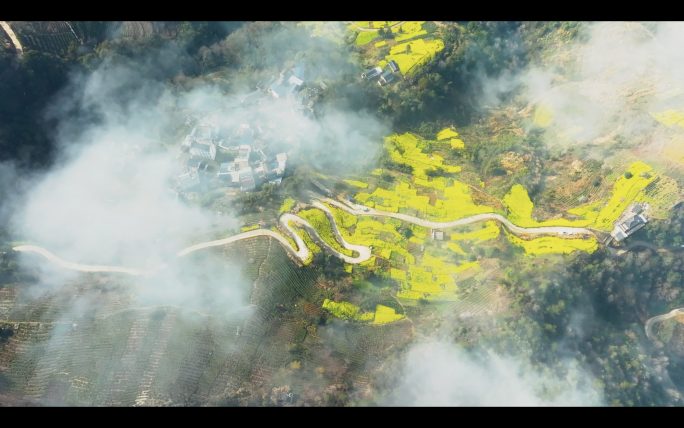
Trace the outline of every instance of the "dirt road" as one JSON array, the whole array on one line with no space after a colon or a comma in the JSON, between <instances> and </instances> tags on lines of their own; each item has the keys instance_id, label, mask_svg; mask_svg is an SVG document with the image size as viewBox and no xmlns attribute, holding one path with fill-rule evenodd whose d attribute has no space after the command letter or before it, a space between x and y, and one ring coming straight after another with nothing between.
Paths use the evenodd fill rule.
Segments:
<instances>
[{"instance_id":1,"label":"dirt road","mask_svg":"<svg viewBox=\"0 0 684 428\"><path fill-rule=\"evenodd\" d=\"M641 241L634 241L624 247L618 248L612 248L612 249L616 255L621 255L627 252L633 248L640 247L644 247L648 248L657 252L676 252L683 251L684 248L680 247L660 247L647 242Z\"/></svg>"},{"instance_id":2,"label":"dirt road","mask_svg":"<svg viewBox=\"0 0 684 428\"><path fill-rule=\"evenodd\" d=\"M675 317L679 315L684 315L684 308L677 308L665 314L659 315L651 318L646 322L645 327L647 337L651 340L653 340L654 336L652 329L654 324L660 322L665 321L671 318Z\"/></svg>"},{"instance_id":3,"label":"dirt road","mask_svg":"<svg viewBox=\"0 0 684 428\"><path fill-rule=\"evenodd\" d=\"M23 52L23 48L16 35L9 25L6 21L0 21L0 25L10 38L17 52L17 57L20 57Z\"/></svg>"}]
</instances>

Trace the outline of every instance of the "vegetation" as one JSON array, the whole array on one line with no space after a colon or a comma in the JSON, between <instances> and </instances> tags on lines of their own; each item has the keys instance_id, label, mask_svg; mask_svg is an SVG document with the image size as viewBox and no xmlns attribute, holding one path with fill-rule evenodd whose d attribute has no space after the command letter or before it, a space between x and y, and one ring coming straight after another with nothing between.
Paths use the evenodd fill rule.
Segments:
<instances>
[{"instance_id":1,"label":"vegetation","mask_svg":"<svg viewBox=\"0 0 684 428\"><path fill-rule=\"evenodd\" d=\"M292 198L288 197L284 201L279 211L279 213L289 212L293 207L296 203L296 200Z\"/></svg>"},{"instance_id":2,"label":"vegetation","mask_svg":"<svg viewBox=\"0 0 684 428\"><path fill-rule=\"evenodd\" d=\"M313 259L315 254L321 252L321 248L316 244L305 230L294 225L294 224L291 220L288 224L299 236L303 241L305 245L309 251L309 257L301 263L307 267Z\"/></svg>"},{"instance_id":3,"label":"vegetation","mask_svg":"<svg viewBox=\"0 0 684 428\"><path fill-rule=\"evenodd\" d=\"M327 217L324 212L318 209L311 209L307 210L299 211L298 215L307 221L316 230L323 240L325 242L338 252L351 257L353 252L352 251L342 247L335 238L333 234L331 225Z\"/></svg>"},{"instance_id":4,"label":"vegetation","mask_svg":"<svg viewBox=\"0 0 684 428\"><path fill-rule=\"evenodd\" d=\"M322 307L327 310L332 314L339 318L360 321L373 321L375 314L371 312L369 313L359 314L360 308L347 302L341 302L337 303L327 299L323 303Z\"/></svg>"},{"instance_id":5,"label":"vegetation","mask_svg":"<svg viewBox=\"0 0 684 428\"><path fill-rule=\"evenodd\" d=\"M378 33L376 32L359 32L356 40L356 44L360 46L365 45L371 42L374 38L378 37Z\"/></svg>"},{"instance_id":6,"label":"vegetation","mask_svg":"<svg viewBox=\"0 0 684 428\"><path fill-rule=\"evenodd\" d=\"M569 254L576 250L585 251L591 253L598 249L598 245L595 238L587 239L566 239L554 236L544 237L528 240L524 240L516 237L510 234L506 233L507 237L512 244L521 247L525 249L526 254L531 255L537 255L549 253L556 253Z\"/></svg>"},{"instance_id":7,"label":"vegetation","mask_svg":"<svg viewBox=\"0 0 684 428\"><path fill-rule=\"evenodd\" d=\"M460 240L471 240L475 241L480 242L497 238L499 236L500 230L496 223L493 221L487 221L481 229L472 232L464 233L460 233L452 234L450 238L455 241Z\"/></svg>"}]
</instances>

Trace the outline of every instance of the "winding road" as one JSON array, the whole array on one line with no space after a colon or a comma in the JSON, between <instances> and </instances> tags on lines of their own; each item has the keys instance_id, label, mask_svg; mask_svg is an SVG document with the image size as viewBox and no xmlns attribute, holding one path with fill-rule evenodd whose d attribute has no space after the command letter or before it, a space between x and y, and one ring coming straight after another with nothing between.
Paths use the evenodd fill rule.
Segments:
<instances>
[{"instance_id":1,"label":"winding road","mask_svg":"<svg viewBox=\"0 0 684 428\"><path fill-rule=\"evenodd\" d=\"M332 212L323 202L327 203L355 216L373 216L394 218L422 226L435 229L446 228L489 220L494 220L503 224L516 235L562 235L566 236L593 235L591 229L566 227L547 227L523 228L515 225L501 215L492 213L482 214L448 222L435 222L421 219L404 214L387 212L374 209L348 205L328 198L321 198L312 202L312 206L321 210L325 213L331 224L333 233L343 248L357 252L358 256L348 256L339 252L323 240L313 227L305 219L290 213L285 213L280 216L279 223L296 243L298 248L294 248L286 237L275 231L264 229L248 231L231 237L206 242L190 246L177 253L176 257L182 257L190 253L206 248L225 245L242 240L263 236L268 236L277 240L295 257L303 263L309 258L310 252L301 238L289 224L291 222L302 227L314 237L318 244L332 254L350 264L356 264L369 260L372 254L369 247L351 244L345 241L340 233ZM12 249L19 252L35 252L61 267L84 272L118 272L138 276L150 276L169 265L163 264L152 269L146 270L114 266L90 265L67 262L42 247L30 245L16 246Z\"/></svg>"},{"instance_id":2,"label":"winding road","mask_svg":"<svg viewBox=\"0 0 684 428\"><path fill-rule=\"evenodd\" d=\"M343 239L338 229L331 211L322 203L315 201L312 205L324 211L333 227L333 231L338 240L344 248L358 252L358 257L350 257L339 252L326 243L309 223L301 217L288 213L282 214L279 219L281 225L296 243L298 248L293 248L289 240L277 232L266 229L261 229L249 231L227 238L205 242L187 247L176 254L177 257L182 257L190 253L206 248L225 245L242 240L254 238L260 236L268 236L277 240L292 254L302 262L309 258L310 253L302 239L290 225L290 221L302 227L315 237L319 245L323 246L329 252L342 259L347 263L354 264L360 263L370 259L372 253L369 247L350 244ZM167 263L148 270L144 270L115 266L93 265L80 264L65 261L44 248L32 245L23 245L12 248L16 252L36 252L50 261L64 268L84 272L115 272L124 273L136 276L150 276L167 267Z\"/></svg>"},{"instance_id":3,"label":"winding road","mask_svg":"<svg viewBox=\"0 0 684 428\"><path fill-rule=\"evenodd\" d=\"M665 314L659 315L651 318L646 322L645 326L646 334L649 340L653 340L654 336L652 329L654 324L660 322L665 321L669 319L680 315L684 315L684 308L677 308Z\"/></svg>"},{"instance_id":4,"label":"winding road","mask_svg":"<svg viewBox=\"0 0 684 428\"><path fill-rule=\"evenodd\" d=\"M501 215L493 213L480 214L465 218L448 222L435 222L421 219L404 214L384 211L369 208L364 212L362 208L354 207L329 199L322 199L326 202L354 215L389 217L412 223L421 226L436 229L446 228L464 225L489 220L495 220L505 225L509 230L518 235L561 235L565 236L578 235L594 235L594 232L586 228L564 227L557 226L551 227L545 227L525 228L517 226Z\"/></svg>"}]
</instances>

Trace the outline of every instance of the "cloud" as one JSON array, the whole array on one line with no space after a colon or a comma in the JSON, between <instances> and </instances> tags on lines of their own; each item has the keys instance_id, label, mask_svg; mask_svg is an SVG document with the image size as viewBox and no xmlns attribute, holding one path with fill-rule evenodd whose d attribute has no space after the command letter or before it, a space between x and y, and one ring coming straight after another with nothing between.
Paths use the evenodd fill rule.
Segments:
<instances>
[{"instance_id":1,"label":"cloud","mask_svg":"<svg viewBox=\"0 0 684 428\"><path fill-rule=\"evenodd\" d=\"M73 73L69 83L52 102L45 114L57 122L56 141L59 153L53 168L22 183L20 193L4 186L10 202L2 207L3 212L13 211L16 227L31 243L41 246L68 262L149 269L170 261L178 251L199 240L207 240L237 226L238 222L231 213L225 213L219 220L215 213L194 204L179 203L171 190L182 167L178 154L185 119L189 114L221 127L223 136L232 135L240 124L247 123L270 132L277 145L293 154L316 153L309 160L319 168L335 165L351 169L371 162L389 130L369 113L336 110L319 119L305 117L284 100L272 100L263 94L261 102L243 103L240 95L255 89L232 83L230 94L209 79L193 81L185 90L167 79L181 75L181 67L171 59L188 56L173 44L165 44L162 48L127 59L114 55L93 71ZM334 78L355 68L339 56L336 48L328 59L321 54L333 43L323 38L312 38L307 31L280 27L249 39L257 44L260 53L273 55L266 63L277 62L268 72L276 76L282 68L281 58L302 60L307 68L307 81L313 84L318 77ZM152 280L147 281L148 296L184 296L170 299L197 306L213 292L230 308L231 284L196 281L205 270L185 263L186 275L174 268L166 272L166 293L156 293ZM289 55L282 52L283 40L288 40L293 51ZM4 176L15 177L12 166L3 169ZM228 41L245 35L237 31L228 36ZM217 259L216 264L231 262Z\"/></svg>"},{"instance_id":2,"label":"cloud","mask_svg":"<svg viewBox=\"0 0 684 428\"><path fill-rule=\"evenodd\" d=\"M587 375L571 367L567 379L560 380L535 374L525 368L517 361L510 357L489 354L486 359L478 358L452 345L435 341L428 341L416 345L410 349L403 363L401 381L388 400L388 404L403 406L582 406L602 404L595 391L587 386L581 387L576 385L590 385L586 379Z\"/></svg>"}]
</instances>

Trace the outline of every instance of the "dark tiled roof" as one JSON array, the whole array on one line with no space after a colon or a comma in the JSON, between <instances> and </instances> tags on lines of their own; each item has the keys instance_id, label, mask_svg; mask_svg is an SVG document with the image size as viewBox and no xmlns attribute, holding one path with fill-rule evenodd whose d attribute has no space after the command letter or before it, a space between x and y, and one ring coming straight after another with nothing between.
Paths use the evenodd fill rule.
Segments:
<instances>
[{"instance_id":1,"label":"dark tiled roof","mask_svg":"<svg viewBox=\"0 0 684 428\"><path fill-rule=\"evenodd\" d=\"M624 224L627 228L627 232L634 228L640 226L638 225L644 224L640 217L636 216L632 216L624 221Z\"/></svg>"}]
</instances>

